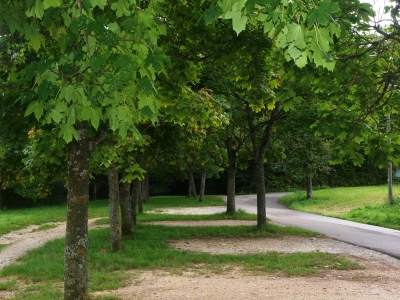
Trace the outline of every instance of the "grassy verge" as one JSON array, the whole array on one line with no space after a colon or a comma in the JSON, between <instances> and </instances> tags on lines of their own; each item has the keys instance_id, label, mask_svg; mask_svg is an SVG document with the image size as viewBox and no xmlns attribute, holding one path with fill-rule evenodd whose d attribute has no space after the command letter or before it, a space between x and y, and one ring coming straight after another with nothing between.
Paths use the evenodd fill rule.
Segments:
<instances>
[{"instance_id":1,"label":"grassy verge","mask_svg":"<svg viewBox=\"0 0 400 300\"><path fill-rule=\"evenodd\" d=\"M372 187L361 187L339 188L320 190L313 192L313 199L306 199L305 193L296 193L287 195L280 199L280 203L293 209L313 213L340 218L373 225L396 229L400 229L400 199L397 197L393 205L388 204L387 199L387 186L374 186ZM400 186L394 186L394 195L400 195Z\"/></svg>"},{"instance_id":2,"label":"grassy verge","mask_svg":"<svg viewBox=\"0 0 400 300\"><path fill-rule=\"evenodd\" d=\"M281 275L308 275L323 270L328 266L333 269L350 269L357 268L357 265L337 255L316 252L312 253L301 253L285 254L274 252L266 254L226 255L215 255L171 249L168 244L168 240L217 237L246 237L253 238L262 236L271 237L277 237L285 235L300 235L312 237L315 233L301 229L269 225L259 231L254 226L221 227L170 227L140 224L136 228L134 236L124 240L124 253L109 253L109 229L91 231L89 235L90 241L89 261L90 287L91 292L114 289L129 284L132 279L132 273L137 273L142 270L161 270L169 272L181 272L188 268L201 271L223 272L227 267L237 266L252 272L276 272ZM20 280L34 283L29 291L21 291L17 299L61 299L62 295L57 292L61 286L63 278L63 238L48 243L41 248L31 251L19 260L19 264L7 267L1 272L1 276L11 276ZM42 295L42 291L49 287L49 283L53 287L46 290L53 293L50 298L46 295Z\"/></svg>"},{"instance_id":3,"label":"grassy verge","mask_svg":"<svg viewBox=\"0 0 400 300\"><path fill-rule=\"evenodd\" d=\"M30 225L38 225L49 222L64 221L66 220L66 205L60 206L47 206L23 209L12 209L0 211L0 234L4 234L16 230L24 228ZM205 201L200 203L197 198L190 198L175 196L173 197L152 197L149 202L144 204L144 210L149 211L165 207L193 207L216 206L223 206L227 204L219 197L215 196L206 196ZM108 200L89 201L89 218L108 217ZM148 221L156 220L157 217L148 216ZM168 220L169 216L164 219Z\"/></svg>"}]
</instances>

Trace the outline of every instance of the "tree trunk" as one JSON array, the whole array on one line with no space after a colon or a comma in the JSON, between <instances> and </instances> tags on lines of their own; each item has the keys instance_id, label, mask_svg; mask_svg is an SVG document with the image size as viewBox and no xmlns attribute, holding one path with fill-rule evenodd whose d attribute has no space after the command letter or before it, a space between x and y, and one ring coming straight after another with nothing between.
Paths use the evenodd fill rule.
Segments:
<instances>
[{"instance_id":1,"label":"tree trunk","mask_svg":"<svg viewBox=\"0 0 400 300\"><path fill-rule=\"evenodd\" d=\"M67 219L64 255L65 259L64 280L64 300L89 299L88 288L88 210L89 188L89 165L91 149L86 130L79 130L79 141L73 140L68 146L68 185L67 208Z\"/></svg>"},{"instance_id":2,"label":"tree trunk","mask_svg":"<svg viewBox=\"0 0 400 300\"><path fill-rule=\"evenodd\" d=\"M199 202L204 202L205 187L206 177L206 169L204 168L202 169L201 178L201 184L200 189Z\"/></svg>"},{"instance_id":3,"label":"tree trunk","mask_svg":"<svg viewBox=\"0 0 400 300\"><path fill-rule=\"evenodd\" d=\"M266 224L266 219L265 186L265 174L264 168L263 159L255 159L256 184L257 200L257 226L260 227Z\"/></svg>"},{"instance_id":4,"label":"tree trunk","mask_svg":"<svg viewBox=\"0 0 400 300\"><path fill-rule=\"evenodd\" d=\"M97 200L97 187L96 180L94 177L93 188L93 200Z\"/></svg>"},{"instance_id":5,"label":"tree trunk","mask_svg":"<svg viewBox=\"0 0 400 300\"><path fill-rule=\"evenodd\" d=\"M4 205L2 197L2 184L0 181L0 210L3 210L4 209Z\"/></svg>"},{"instance_id":6,"label":"tree trunk","mask_svg":"<svg viewBox=\"0 0 400 300\"><path fill-rule=\"evenodd\" d=\"M140 181L137 179L136 179L132 181L132 190L131 194L133 217L133 222L135 226L137 222L137 216L138 204L140 196Z\"/></svg>"},{"instance_id":7,"label":"tree trunk","mask_svg":"<svg viewBox=\"0 0 400 300\"><path fill-rule=\"evenodd\" d=\"M143 205L142 188L142 181L139 181L137 185L138 191L137 201L138 205L138 211L139 213L143 213Z\"/></svg>"},{"instance_id":8,"label":"tree trunk","mask_svg":"<svg viewBox=\"0 0 400 300\"><path fill-rule=\"evenodd\" d=\"M148 202L149 198L149 177L148 173L146 173L144 179L142 183L142 191L143 201L144 203Z\"/></svg>"},{"instance_id":9,"label":"tree trunk","mask_svg":"<svg viewBox=\"0 0 400 300\"><path fill-rule=\"evenodd\" d=\"M312 199L312 191L313 187L312 182L312 178L311 176L307 176L307 199Z\"/></svg>"},{"instance_id":10,"label":"tree trunk","mask_svg":"<svg viewBox=\"0 0 400 300\"><path fill-rule=\"evenodd\" d=\"M197 196L195 184L193 174L193 170L190 166L189 171L189 179L190 191L191 193L189 197L193 197L197 198Z\"/></svg>"},{"instance_id":11,"label":"tree trunk","mask_svg":"<svg viewBox=\"0 0 400 300\"><path fill-rule=\"evenodd\" d=\"M108 169L109 196L109 212L110 226L111 248L111 252L122 252L121 224L120 220L119 209L119 184L118 173L115 164L111 163L110 167Z\"/></svg>"},{"instance_id":12,"label":"tree trunk","mask_svg":"<svg viewBox=\"0 0 400 300\"><path fill-rule=\"evenodd\" d=\"M192 188L190 176L191 172L190 174L190 169L188 172L188 179L187 184L188 182L187 191L187 197L190 198L192 197Z\"/></svg>"},{"instance_id":13,"label":"tree trunk","mask_svg":"<svg viewBox=\"0 0 400 300\"><path fill-rule=\"evenodd\" d=\"M131 235L134 230L133 215L130 194L130 183L126 182L120 184L119 189L120 202L121 212L121 228L123 236L127 236Z\"/></svg>"},{"instance_id":14,"label":"tree trunk","mask_svg":"<svg viewBox=\"0 0 400 300\"><path fill-rule=\"evenodd\" d=\"M236 164L236 154L232 146L232 139L228 139L226 145L228 157L228 165L227 194L227 209L226 213L229 214L233 214L236 212L235 201L235 186Z\"/></svg>"}]
</instances>

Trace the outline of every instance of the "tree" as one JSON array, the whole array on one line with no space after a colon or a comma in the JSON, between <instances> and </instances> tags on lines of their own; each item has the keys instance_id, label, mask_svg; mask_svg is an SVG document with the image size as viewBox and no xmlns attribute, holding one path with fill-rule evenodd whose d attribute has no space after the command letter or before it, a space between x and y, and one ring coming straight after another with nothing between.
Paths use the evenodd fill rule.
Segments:
<instances>
[{"instance_id":1,"label":"tree","mask_svg":"<svg viewBox=\"0 0 400 300\"><path fill-rule=\"evenodd\" d=\"M65 299L88 299L87 254L88 249L87 226L87 217L90 155L93 149L105 136L105 128L109 127L124 138L128 130L136 131L134 126L142 117L153 118L157 109L152 82L155 78L155 74L162 69L166 58L156 47L158 35L163 32L163 26L159 20L154 18L157 11L157 1L144 2L137 5L132 2L113 2L108 4L102 1L72 1L64 4L63 1L38 1L21 2L2 1L0 5L0 16L1 28L6 30L7 37L17 37L25 49L29 48L36 52L37 59L21 70L15 70L9 78L7 84L12 85L20 94L18 101L27 107L26 116L35 114L37 127L50 130L67 143L68 171L68 201L65 252L65 280L64 293ZM24 52L20 50L17 55L22 56ZM25 84L31 87L25 90Z\"/></svg>"}]
</instances>

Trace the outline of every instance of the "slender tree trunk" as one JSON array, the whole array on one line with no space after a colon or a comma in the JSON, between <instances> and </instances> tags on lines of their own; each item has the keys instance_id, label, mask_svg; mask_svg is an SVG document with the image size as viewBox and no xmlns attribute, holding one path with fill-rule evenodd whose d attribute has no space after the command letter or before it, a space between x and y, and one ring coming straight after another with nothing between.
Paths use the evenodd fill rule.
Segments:
<instances>
[{"instance_id":1,"label":"slender tree trunk","mask_svg":"<svg viewBox=\"0 0 400 300\"><path fill-rule=\"evenodd\" d=\"M97 185L96 180L94 177L93 188L93 200L97 200Z\"/></svg>"},{"instance_id":2,"label":"slender tree trunk","mask_svg":"<svg viewBox=\"0 0 400 300\"><path fill-rule=\"evenodd\" d=\"M139 181L137 184L137 189L138 189L137 193L137 197L138 211L141 213L143 213L143 206L142 187L142 181ZM138 152L136 158L137 163L142 167L143 165L143 152L139 151Z\"/></svg>"},{"instance_id":3,"label":"slender tree trunk","mask_svg":"<svg viewBox=\"0 0 400 300\"><path fill-rule=\"evenodd\" d=\"M199 202L204 202L205 187L206 179L206 169L204 168L202 169L201 178L201 182L199 198Z\"/></svg>"},{"instance_id":4,"label":"slender tree trunk","mask_svg":"<svg viewBox=\"0 0 400 300\"><path fill-rule=\"evenodd\" d=\"M229 214L233 214L236 212L235 201L235 187L236 165L236 154L234 150L233 149L232 143L232 139L228 139L226 145L228 157L228 165L227 194L227 209L226 213Z\"/></svg>"},{"instance_id":5,"label":"slender tree trunk","mask_svg":"<svg viewBox=\"0 0 400 300\"><path fill-rule=\"evenodd\" d=\"M3 210L4 209L4 205L2 197L2 184L0 181L0 210Z\"/></svg>"},{"instance_id":6,"label":"slender tree trunk","mask_svg":"<svg viewBox=\"0 0 400 300\"><path fill-rule=\"evenodd\" d=\"M266 216L265 183L265 173L264 168L263 159L256 159L255 162L256 183L257 201L257 223L258 227L262 227L261 226L266 224Z\"/></svg>"},{"instance_id":7,"label":"slender tree trunk","mask_svg":"<svg viewBox=\"0 0 400 300\"><path fill-rule=\"evenodd\" d=\"M130 194L130 183L126 182L124 182L120 184L119 189L120 203L121 211L121 229L123 236L127 236L131 235L134 230L133 215Z\"/></svg>"},{"instance_id":8,"label":"slender tree trunk","mask_svg":"<svg viewBox=\"0 0 400 300\"><path fill-rule=\"evenodd\" d=\"M143 202L146 203L149 201L149 177L148 173L146 173L144 179L142 183L142 188Z\"/></svg>"},{"instance_id":9,"label":"slender tree trunk","mask_svg":"<svg viewBox=\"0 0 400 300\"><path fill-rule=\"evenodd\" d=\"M139 181L137 185L138 191L138 197L137 201L138 205L138 211L139 213L143 213L143 205L142 188L142 181Z\"/></svg>"},{"instance_id":10,"label":"slender tree trunk","mask_svg":"<svg viewBox=\"0 0 400 300\"><path fill-rule=\"evenodd\" d=\"M187 196L188 198L192 198L192 183L190 179L193 174L191 171L190 167L188 170L188 191Z\"/></svg>"},{"instance_id":11,"label":"slender tree trunk","mask_svg":"<svg viewBox=\"0 0 400 300\"><path fill-rule=\"evenodd\" d=\"M64 255L65 255L64 284L64 299L67 300L89 299L88 288L88 210L89 188L89 163L91 152L91 148L89 139L86 130L79 130L79 140L70 142L68 146L68 185L67 208L67 218L65 244Z\"/></svg>"},{"instance_id":12,"label":"slender tree trunk","mask_svg":"<svg viewBox=\"0 0 400 300\"><path fill-rule=\"evenodd\" d=\"M135 226L137 222L137 221L138 201L139 203L140 193L140 181L137 179L136 179L132 181L132 190L131 195L133 215L133 220Z\"/></svg>"},{"instance_id":13,"label":"slender tree trunk","mask_svg":"<svg viewBox=\"0 0 400 300\"><path fill-rule=\"evenodd\" d=\"M312 188L313 190L312 178L311 176L307 176L307 199L312 199Z\"/></svg>"},{"instance_id":14,"label":"slender tree trunk","mask_svg":"<svg viewBox=\"0 0 400 300\"><path fill-rule=\"evenodd\" d=\"M119 184L118 173L115 164L111 163L110 167L108 169L109 196L109 212L110 226L111 248L111 252L122 252L121 224L120 220L119 209Z\"/></svg>"},{"instance_id":15,"label":"slender tree trunk","mask_svg":"<svg viewBox=\"0 0 400 300\"><path fill-rule=\"evenodd\" d=\"M192 197L197 198L196 186L195 185L193 174L193 170L190 166L189 171L189 183L191 187L190 189L191 191L191 196L194 196Z\"/></svg>"}]
</instances>

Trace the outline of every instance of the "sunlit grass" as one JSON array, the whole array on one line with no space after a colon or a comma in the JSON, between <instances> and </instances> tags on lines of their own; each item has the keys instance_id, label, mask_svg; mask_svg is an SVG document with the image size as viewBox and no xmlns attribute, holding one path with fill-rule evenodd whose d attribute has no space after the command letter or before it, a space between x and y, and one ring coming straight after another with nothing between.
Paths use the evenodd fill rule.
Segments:
<instances>
[{"instance_id":1,"label":"sunlit grass","mask_svg":"<svg viewBox=\"0 0 400 300\"><path fill-rule=\"evenodd\" d=\"M387 186L369 186L367 187L336 188L314 191L313 194L313 199L306 199L305 193L296 193L287 195L280 199L280 203L297 210L350 220L389 228L400 229L400 199L396 199L393 205L388 204L388 195ZM394 186L394 195L400 195L400 186Z\"/></svg>"},{"instance_id":2,"label":"sunlit grass","mask_svg":"<svg viewBox=\"0 0 400 300\"><path fill-rule=\"evenodd\" d=\"M334 269L351 269L359 266L337 255L316 252L312 253L301 253L285 254L274 252L267 254L219 255L178 250L169 247L168 240L224 237L277 237L290 235L313 236L321 236L312 232L296 228L268 225L260 230L254 226L220 227L170 227L139 224L136 228L133 236L124 240L124 253L110 253L109 229L94 230L90 232L89 264L90 292L114 289L129 284L132 280L132 273L148 270L162 270L166 272L178 273L189 268L199 268L205 271L221 272L228 266L240 267L250 272L257 272L278 273L285 276L315 274L329 266ZM63 253L64 239L60 239L50 242L38 249L31 251L19 261L17 265L7 267L1 272L1 276L12 276L21 280L32 282L39 286L50 283L54 285L61 284L63 280ZM62 299L56 295L54 299ZM38 297L33 299L47 299Z\"/></svg>"}]
</instances>

